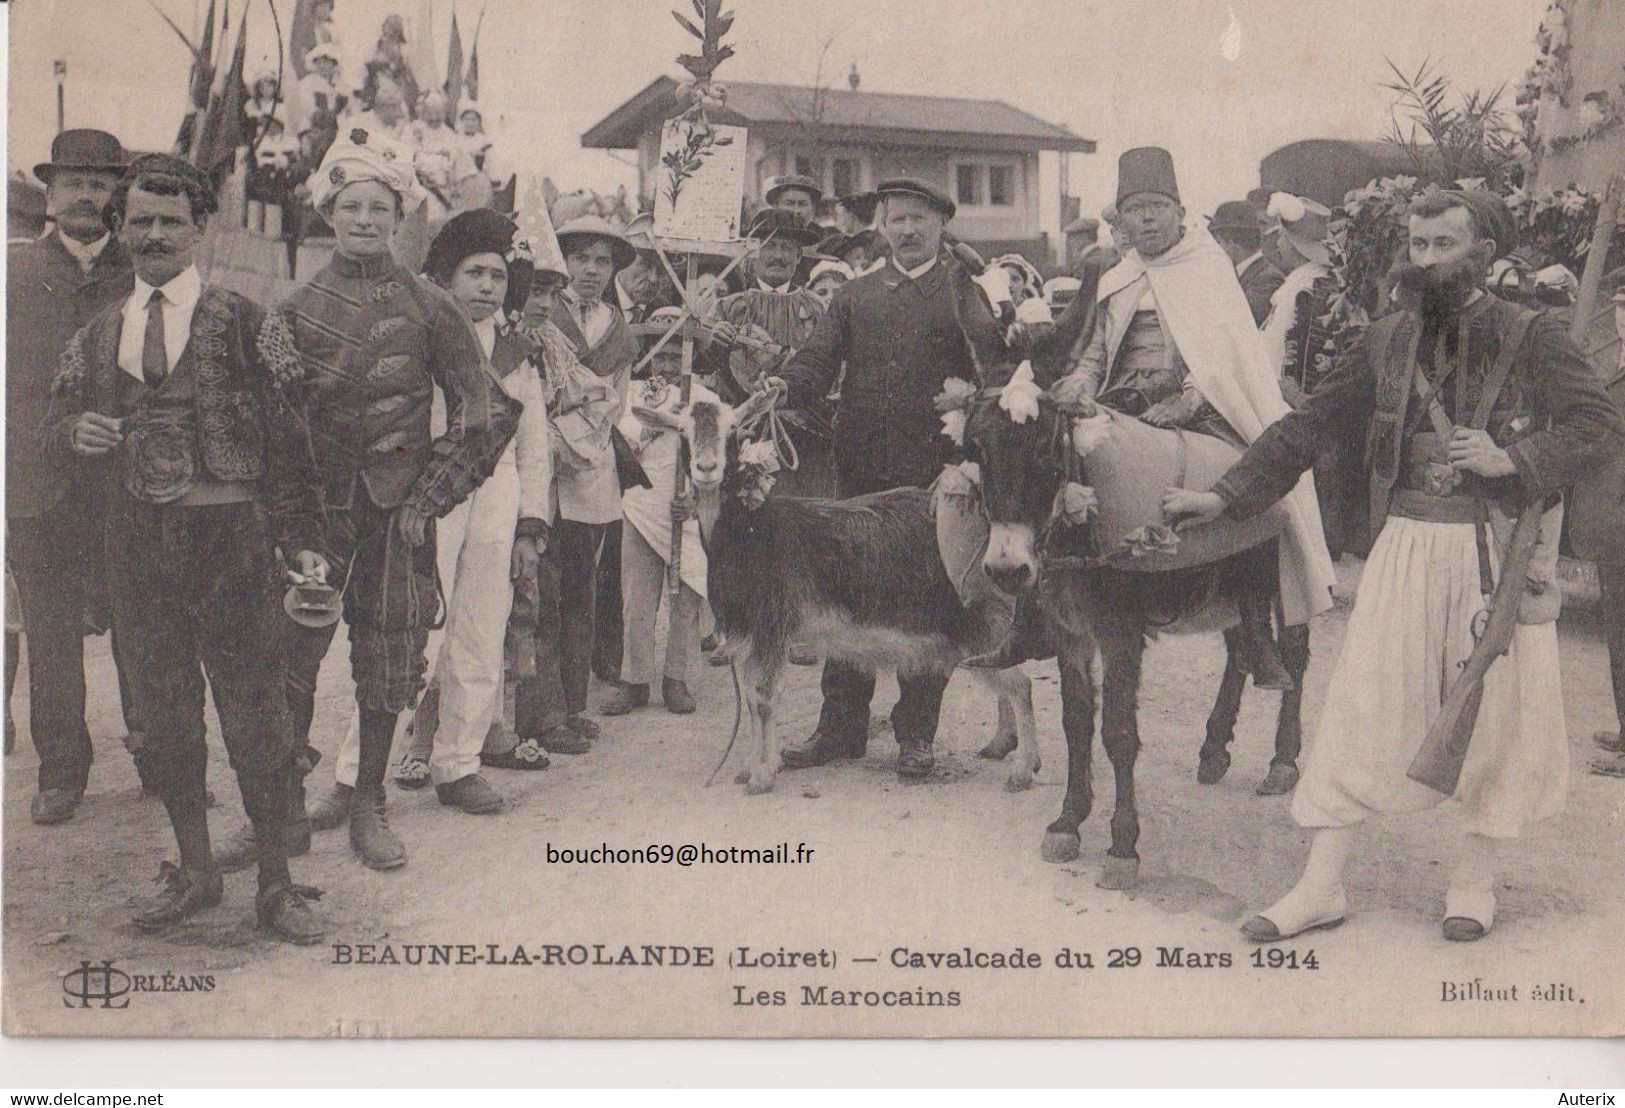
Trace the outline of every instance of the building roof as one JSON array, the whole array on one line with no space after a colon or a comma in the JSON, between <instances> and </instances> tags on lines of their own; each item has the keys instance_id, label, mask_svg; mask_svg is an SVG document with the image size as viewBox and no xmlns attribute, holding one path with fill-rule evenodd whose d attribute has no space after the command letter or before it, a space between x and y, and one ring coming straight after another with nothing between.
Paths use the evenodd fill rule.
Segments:
<instances>
[{"instance_id":1,"label":"building roof","mask_svg":"<svg viewBox=\"0 0 1625 1108\"><path fill-rule=\"evenodd\" d=\"M728 91L727 112L714 115L715 121L770 128L803 126L815 122L852 140L982 149L1093 152L1097 144L1000 101L811 88L777 84L722 82ZM584 148L628 149L637 146L638 138L680 110L675 94L676 80L662 75L582 135Z\"/></svg>"}]
</instances>

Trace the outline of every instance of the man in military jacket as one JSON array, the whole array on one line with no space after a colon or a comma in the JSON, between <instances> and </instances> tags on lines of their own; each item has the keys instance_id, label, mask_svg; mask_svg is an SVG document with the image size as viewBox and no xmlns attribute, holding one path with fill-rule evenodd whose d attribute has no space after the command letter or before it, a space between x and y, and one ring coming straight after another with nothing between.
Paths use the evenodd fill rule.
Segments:
<instances>
[{"instance_id":1,"label":"man in military jacket","mask_svg":"<svg viewBox=\"0 0 1625 1108\"><path fill-rule=\"evenodd\" d=\"M1456 791L1465 831L1442 913L1444 938L1460 942L1481 938L1494 925L1497 846L1564 807L1568 760L1555 625L1560 596L1555 567L1559 513L1546 507L1625 426L1561 322L1498 299L1483 289L1490 262L1515 244L1515 225L1500 200L1485 192L1439 192L1419 199L1409 215L1411 265L1398 274L1403 308L1373 324L1303 405L1270 426L1211 492L1167 491L1163 507L1173 519L1251 518L1289 491L1325 447L1370 433L1368 473L1378 537L1368 558L1307 770L1293 797L1292 816L1315 833L1304 871L1294 889L1242 927L1254 941L1275 941L1342 921L1348 909L1341 874L1357 826L1374 813L1426 810L1446 798L1406 774L1473 644L1473 630L1493 591L1511 514L1544 511L1542 535L1509 648L1483 678L1481 705Z\"/></svg>"}]
</instances>

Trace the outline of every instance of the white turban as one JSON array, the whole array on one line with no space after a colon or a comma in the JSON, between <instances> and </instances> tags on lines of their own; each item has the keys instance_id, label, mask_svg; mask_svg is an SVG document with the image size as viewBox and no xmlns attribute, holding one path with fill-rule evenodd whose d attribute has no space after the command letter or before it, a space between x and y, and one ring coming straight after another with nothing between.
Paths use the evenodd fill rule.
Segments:
<instances>
[{"instance_id":1,"label":"white turban","mask_svg":"<svg viewBox=\"0 0 1625 1108\"><path fill-rule=\"evenodd\" d=\"M412 149L401 142L359 126L341 129L338 137L309 181L312 204L321 212L346 185L367 181L379 181L396 194L405 212L414 211L426 198L417 180Z\"/></svg>"}]
</instances>

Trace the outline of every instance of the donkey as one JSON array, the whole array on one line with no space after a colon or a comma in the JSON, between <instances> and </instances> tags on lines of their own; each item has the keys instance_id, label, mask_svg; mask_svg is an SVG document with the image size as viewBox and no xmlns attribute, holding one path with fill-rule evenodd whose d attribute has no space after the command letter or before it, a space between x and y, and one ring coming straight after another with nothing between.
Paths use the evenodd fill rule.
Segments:
<instances>
[{"instance_id":1,"label":"donkey","mask_svg":"<svg viewBox=\"0 0 1625 1108\"><path fill-rule=\"evenodd\" d=\"M681 432L700 509L700 529L708 560L708 593L732 666L748 726L749 766L736 779L750 795L771 791L780 761L773 710L792 643L806 643L822 655L872 669L891 667L905 673L951 672L963 658L989 650L1004 633L1010 607L991 602L964 607L940 559L929 490L901 488L846 500L766 496L758 484L760 443L743 462L742 435L768 413L778 396L771 390L755 394L735 409L716 399L698 399L676 413L634 407L634 414L649 426ZM991 684L999 696L1001 728L1013 722L1018 757L1006 783L1011 790L1030 788L1039 765L1030 681L1018 667L974 673Z\"/></svg>"},{"instance_id":2,"label":"donkey","mask_svg":"<svg viewBox=\"0 0 1625 1108\"><path fill-rule=\"evenodd\" d=\"M1058 651L1064 731L1068 750L1068 780L1061 813L1047 828L1040 853L1047 862L1071 862L1080 852L1079 826L1092 810L1091 759L1095 705L1092 663L1097 642L1103 661L1102 739L1114 772L1116 793L1107 861L1097 884L1106 889L1127 889L1137 881L1139 829L1133 772L1138 751L1137 702L1143 649L1150 634L1178 620L1186 624L1220 599L1236 596L1261 573L1275 573L1275 539L1214 564L1159 573L1118 569L1089 549L1087 530L1054 520L1054 506L1068 477L1072 418L1092 411L1062 411L1047 395L1041 396L1036 417L1017 424L995 401L1002 387L986 382L969 405L963 439L966 456L980 469L980 499L991 529L982 565L996 586L1014 596L1035 591ZM1228 746L1243 682L1236 641L1227 635L1230 658L1200 757L1199 781L1217 782L1229 766ZM1301 694L1283 693L1275 758L1295 783ZM1299 628L1281 640L1282 657L1299 690L1308 664L1308 630Z\"/></svg>"}]
</instances>

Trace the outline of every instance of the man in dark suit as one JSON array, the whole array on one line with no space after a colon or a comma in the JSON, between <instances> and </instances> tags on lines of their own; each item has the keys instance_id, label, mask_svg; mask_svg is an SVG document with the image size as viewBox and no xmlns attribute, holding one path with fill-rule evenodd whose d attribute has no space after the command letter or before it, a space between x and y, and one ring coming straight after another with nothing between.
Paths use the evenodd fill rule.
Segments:
<instances>
[{"instance_id":1,"label":"man in dark suit","mask_svg":"<svg viewBox=\"0 0 1625 1108\"><path fill-rule=\"evenodd\" d=\"M38 792L30 807L34 823L55 824L71 819L86 787L93 752L85 720L83 649L87 587L93 576L86 555L98 546L91 541L92 517L87 488L47 460L39 435L48 411L50 387L69 339L103 308L129 295L134 281L130 259L103 223L103 214L128 159L115 136L96 130L67 130L55 137L50 161L34 167L36 176L46 184L48 210L55 216L56 229L38 239L8 249L6 451L7 561L18 587L25 624L29 662L30 732L40 758Z\"/></svg>"},{"instance_id":2,"label":"man in dark suit","mask_svg":"<svg viewBox=\"0 0 1625 1108\"><path fill-rule=\"evenodd\" d=\"M1220 205L1209 221L1208 228L1214 239L1232 260L1256 324L1262 326L1272 307L1271 298L1284 281L1284 274L1261 254L1262 230L1257 210L1247 201L1231 201Z\"/></svg>"},{"instance_id":3,"label":"man in dark suit","mask_svg":"<svg viewBox=\"0 0 1625 1108\"><path fill-rule=\"evenodd\" d=\"M837 290L826 313L783 372L789 389L785 407L799 410L827 395L843 364L845 371L833 445L838 495L845 499L894 487L929 484L941 470L944 443L933 401L947 377L977 378L970 348L956 316L950 268L959 263L941 252L945 225L955 212L955 203L937 188L916 180L900 179L880 183L882 229L893 255L885 265L857 277ZM809 738L782 751L785 769L804 768L864 754L875 674L840 662L829 662L822 677L823 704L818 725ZM932 746L947 678L937 673L899 678L900 698L891 715L899 748L897 771L904 778L928 777L933 764Z\"/></svg>"}]
</instances>

